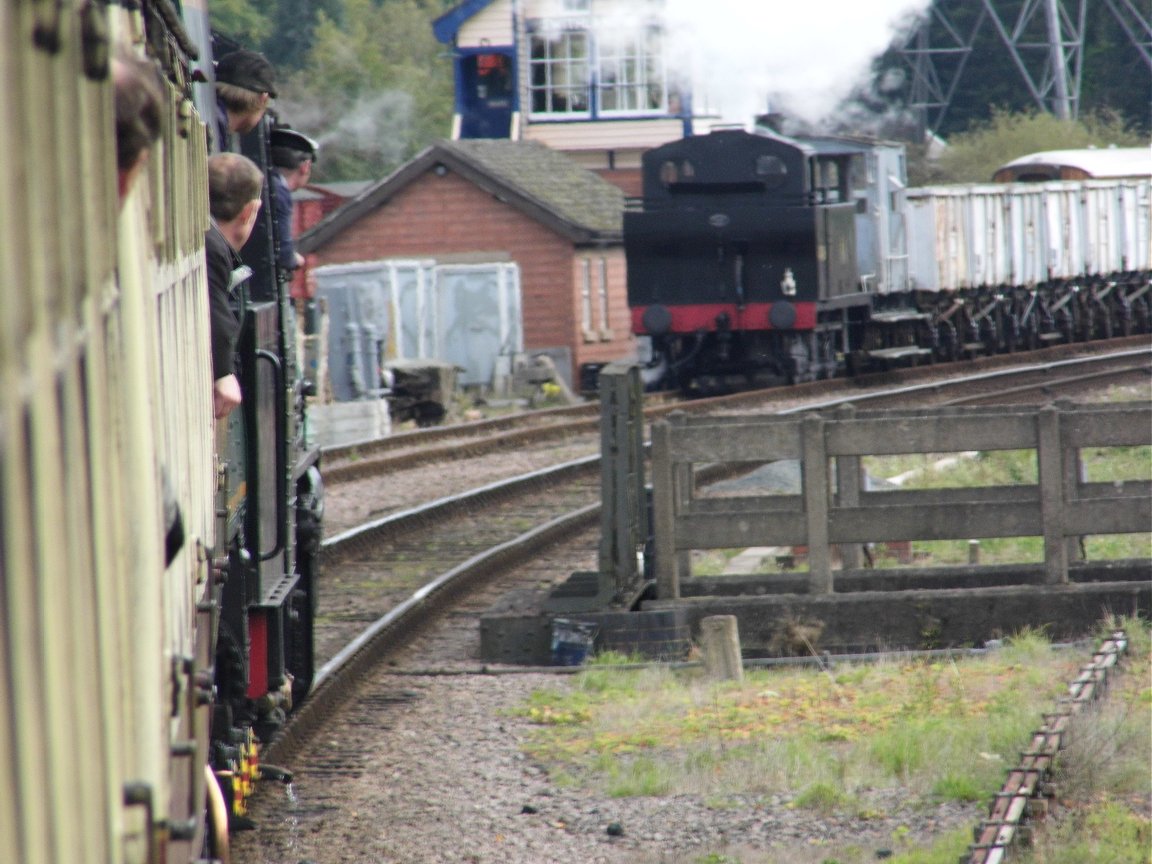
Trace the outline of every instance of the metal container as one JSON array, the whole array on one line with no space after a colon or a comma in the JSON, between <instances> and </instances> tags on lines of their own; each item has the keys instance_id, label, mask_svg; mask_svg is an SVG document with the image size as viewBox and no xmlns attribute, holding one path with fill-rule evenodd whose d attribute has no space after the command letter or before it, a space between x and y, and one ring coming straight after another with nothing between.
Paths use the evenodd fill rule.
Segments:
<instances>
[{"instance_id":1,"label":"metal container","mask_svg":"<svg viewBox=\"0 0 1152 864\"><path fill-rule=\"evenodd\" d=\"M1149 268L1150 231L1149 201L1152 182L1143 178L1037 183L926 187L907 190L909 287L927 290L947 290L985 285L1028 285L1052 279Z\"/></svg>"}]
</instances>

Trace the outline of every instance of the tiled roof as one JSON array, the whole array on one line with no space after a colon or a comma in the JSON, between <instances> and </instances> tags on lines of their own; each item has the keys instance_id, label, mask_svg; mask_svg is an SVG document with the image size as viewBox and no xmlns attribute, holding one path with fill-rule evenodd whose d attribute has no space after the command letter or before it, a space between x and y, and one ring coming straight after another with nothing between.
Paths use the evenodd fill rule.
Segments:
<instances>
[{"instance_id":1,"label":"tiled roof","mask_svg":"<svg viewBox=\"0 0 1152 864\"><path fill-rule=\"evenodd\" d=\"M534 141L486 140L439 141L386 178L362 191L356 198L335 211L300 237L297 245L303 253L317 250L358 220L387 203L396 194L439 165L454 172L576 243L621 243L624 196L620 189L562 154Z\"/></svg>"},{"instance_id":2,"label":"tiled roof","mask_svg":"<svg viewBox=\"0 0 1152 864\"><path fill-rule=\"evenodd\" d=\"M536 142L519 142L504 140L475 139L444 142L439 146L454 151L494 178L500 180L574 224L602 233L621 232L624 195L617 187L558 152Z\"/></svg>"}]
</instances>

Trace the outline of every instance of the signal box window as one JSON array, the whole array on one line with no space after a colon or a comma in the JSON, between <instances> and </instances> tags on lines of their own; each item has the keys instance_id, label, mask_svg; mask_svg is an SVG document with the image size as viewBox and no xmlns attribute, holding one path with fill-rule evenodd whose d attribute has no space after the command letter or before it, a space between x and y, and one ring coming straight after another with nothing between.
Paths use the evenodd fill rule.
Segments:
<instances>
[{"instance_id":1,"label":"signal box window","mask_svg":"<svg viewBox=\"0 0 1152 864\"><path fill-rule=\"evenodd\" d=\"M617 37L601 40L598 44L598 92L600 109L604 114L666 112L667 105L661 36L659 28L651 27L637 35L623 34Z\"/></svg>"},{"instance_id":2,"label":"signal box window","mask_svg":"<svg viewBox=\"0 0 1152 864\"><path fill-rule=\"evenodd\" d=\"M583 30L564 30L553 35L534 33L531 38L531 100L533 114L587 114L589 110L589 34Z\"/></svg>"},{"instance_id":3,"label":"signal box window","mask_svg":"<svg viewBox=\"0 0 1152 864\"><path fill-rule=\"evenodd\" d=\"M665 115L671 110L680 111L680 94L669 93L665 64L662 28L655 22L624 28L611 19L599 19L590 0L559 0L554 6L555 14L528 21L531 107L532 115L566 119L574 117Z\"/></svg>"}]
</instances>

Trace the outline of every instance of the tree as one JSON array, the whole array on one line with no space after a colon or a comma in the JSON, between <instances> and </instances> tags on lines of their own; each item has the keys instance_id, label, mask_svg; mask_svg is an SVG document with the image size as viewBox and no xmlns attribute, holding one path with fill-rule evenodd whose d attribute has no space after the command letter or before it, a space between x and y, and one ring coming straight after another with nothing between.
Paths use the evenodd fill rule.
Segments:
<instances>
[{"instance_id":1,"label":"tree","mask_svg":"<svg viewBox=\"0 0 1152 864\"><path fill-rule=\"evenodd\" d=\"M951 138L948 147L935 163L929 163L913 156L908 167L911 184L962 182L988 182L997 168L1009 161L1031 153L1052 150L1115 146L1140 146L1148 143L1139 133L1131 130L1115 114L1099 114L1073 121L1063 121L1050 114L1037 112L1012 113L998 108L988 122Z\"/></svg>"},{"instance_id":2,"label":"tree","mask_svg":"<svg viewBox=\"0 0 1152 864\"><path fill-rule=\"evenodd\" d=\"M213 29L223 33L239 44L249 47L257 47L272 30L272 25L264 9L247 0L212 0L211 21Z\"/></svg>"},{"instance_id":3,"label":"tree","mask_svg":"<svg viewBox=\"0 0 1152 864\"><path fill-rule=\"evenodd\" d=\"M282 116L322 143L316 179L376 179L438 138L449 134L453 101L452 62L433 35L431 24L443 3L414 0L344 0L340 21L321 11L318 16L312 46L303 69L288 79L279 102Z\"/></svg>"},{"instance_id":4,"label":"tree","mask_svg":"<svg viewBox=\"0 0 1152 864\"><path fill-rule=\"evenodd\" d=\"M321 14L325 14L332 20L339 21L342 13L342 3L338 0L250 0L261 7L270 24L269 31L261 44L261 49L275 66L287 72L303 68L313 47L316 27Z\"/></svg>"}]
</instances>

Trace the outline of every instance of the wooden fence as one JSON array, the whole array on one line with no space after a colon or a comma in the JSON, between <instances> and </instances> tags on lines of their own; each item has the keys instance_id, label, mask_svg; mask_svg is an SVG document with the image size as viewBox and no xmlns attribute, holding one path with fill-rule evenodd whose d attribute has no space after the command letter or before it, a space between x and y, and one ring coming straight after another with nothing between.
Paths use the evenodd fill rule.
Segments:
<instances>
[{"instance_id":1,"label":"wooden fence","mask_svg":"<svg viewBox=\"0 0 1152 864\"><path fill-rule=\"evenodd\" d=\"M1152 406L1132 403L1077 405L1063 402L1037 409L1022 406L879 411L858 411L848 406L831 415L699 417L676 414L655 425L651 434L655 565L658 596L662 599L679 599L681 579L689 577L688 550L727 549L755 546L808 546L809 594L833 592L832 545L842 544L845 567L856 566L861 543L1036 536L1043 537L1045 579L1050 585L1068 582L1068 539L1087 535L1145 532L1152 529L1152 481L1137 479L1103 483L1083 480L1080 456L1082 448L1152 445ZM1033 450L1038 468L1038 483L970 488L871 491L865 488L862 457L901 454L936 454L993 450ZM696 494L694 473L697 465L733 462L764 463L797 459L801 466L801 494L707 497Z\"/></svg>"}]
</instances>

